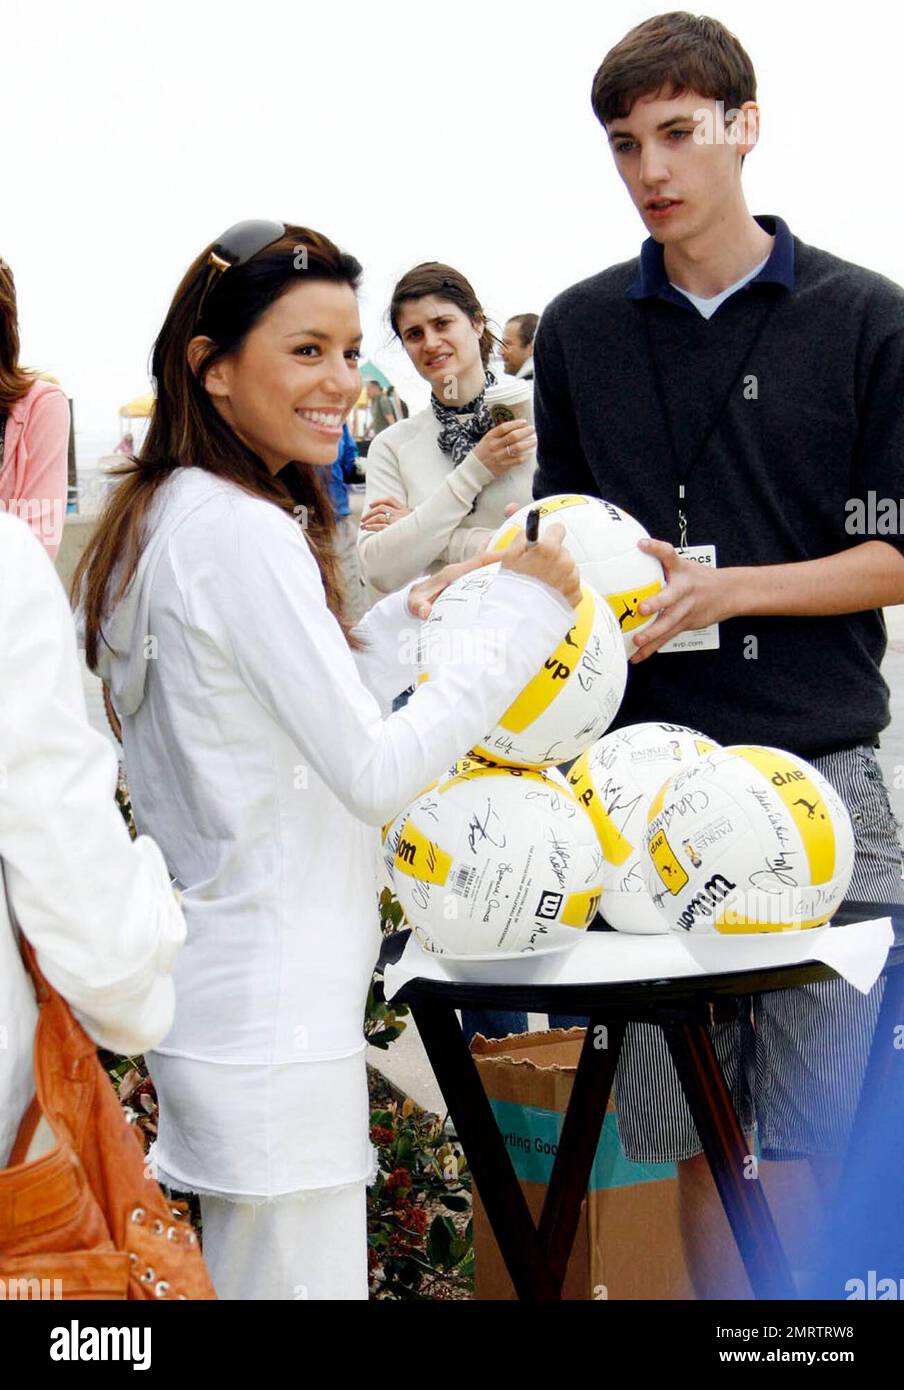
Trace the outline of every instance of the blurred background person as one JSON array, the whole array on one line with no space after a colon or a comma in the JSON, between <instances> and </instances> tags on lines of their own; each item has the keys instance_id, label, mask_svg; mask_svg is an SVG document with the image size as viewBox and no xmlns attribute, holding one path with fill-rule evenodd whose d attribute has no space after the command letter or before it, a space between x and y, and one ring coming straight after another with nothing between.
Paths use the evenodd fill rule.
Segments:
<instances>
[{"instance_id":1,"label":"blurred background person","mask_svg":"<svg viewBox=\"0 0 904 1390\"><path fill-rule=\"evenodd\" d=\"M375 380L368 380L366 384L367 393L370 399L371 414L370 419L370 434L372 438L396 423L399 417L395 410L394 403L389 396L384 394L382 386Z\"/></svg>"},{"instance_id":2,"label":"blurred background person","mask_svg":"<svg viewBox=\"0 0 904 1390\"><path fill-rule=\"evenodd\" d=\"M527 313L514 316L505 325L500 352L506 373L520 379L533 380L534 371L533 362L533 342L540 316L532 313Z\"/></svg>"},{"instance_id":3,"label":"blurred background person","mask_svg":"<svg viewBox=\"0 0 904 1390\"><path fill-rule=\"evenodd\" d=\"M19 333L15 284L10 267L0 259L0 508L24 519L53 559L60 546L67 501L70 416L68 400L59 385L40 379L34 372L24 369L19 362Z\"/></svg>"},{"instance_id":4,"label":"blurred background person","mask_svg":"<svg viewBox=\"0 0 904 1390\"><path fill-rule=\"evenodd\" d=\"M346 612L352 627L363 617L366 606L363 581L361 577L357 551L357 525L351 513L348 484L360 482L361 477L358 467L358 450L347 421L342 428L342 437L338 457L331 467L328 484L335 517L334 549L339 564L346 602Z\"/></svg>"},{"instance_id":5,"label":"blurred background person","mask_svg":"<svg viewBox=\"0 0 904 1390\"><path fill-rule=\"evenodd\" d=\"M364 579L381 593L390 593L421 574L478 554L505 518L507 505L529 503L536 461L534 429L521 419L494 426L484 401L486 387L496 382L487 366L496 342L472 285L459 271L435 261L416 266L396 284L389 311L390 322L417 372L432 387L429 406L383 431L370 447L367 458L365 506L358 538L359 558Z\"/></svg>"},{"instance_id":6,"label":"blurred background person","mask_svg":"<svg viewBox=\"0 0 904 1390\"><path fill-rule=\"evenodd\" d=\"M386 389L386 395L390 403L390 407L395 417L396 421L409 417L410 412L406 402L401 399L395 387L390 383Z\"/></svg>"}]
</instances>

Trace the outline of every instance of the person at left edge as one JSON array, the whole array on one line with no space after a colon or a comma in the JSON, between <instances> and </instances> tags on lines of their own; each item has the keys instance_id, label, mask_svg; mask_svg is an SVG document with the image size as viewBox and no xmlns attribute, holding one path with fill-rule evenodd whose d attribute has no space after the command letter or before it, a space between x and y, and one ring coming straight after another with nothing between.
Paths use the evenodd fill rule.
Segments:
<instances>
[{"instance_id":1,"label":"person at left edge","mask_svg":"<svg viewBox=\"0 0 904 1390\"><path fill-rule=\"evenodd\" d=\"M410 682L417 626L439 591L471 565L455 565L380 602L353 631L345 618L336 572L325 478L360 390L359 262L301 225L239 223L194 259L177 290L152 354L158 395L146 441L110 498L72 584L82 608L87 663L107 680L122 727L125 763L136 821L156 839L180 884L189 939L175 969L176 1007L173 1029L147 1059L161 1107L154 1157L161 1182L200 1194L206 1259L219 1297L230 1299L365 1299L368 1293L365 1184L373 1172L362 1018L380 938L375 891L379 830L491 726L572 625L580 591L576 566L557 536L504 562L483 606L481 643L504 644L502 670L464 655L390 715L390 698Z\"/></svg>"},{"instance_id":2,"label":"person at left edge","mask_svg":"<svg viewBox=\"0 0 904 1390\"><path fill-rule=\"evenodd\" d=\"M61 542L67 498L69 432L71 423L68 399L57 383L43 379L20 365L17 299L11 268L0 258L0 508L26 522L52 559L56 557Z\"/></svg>"}]
</instances>

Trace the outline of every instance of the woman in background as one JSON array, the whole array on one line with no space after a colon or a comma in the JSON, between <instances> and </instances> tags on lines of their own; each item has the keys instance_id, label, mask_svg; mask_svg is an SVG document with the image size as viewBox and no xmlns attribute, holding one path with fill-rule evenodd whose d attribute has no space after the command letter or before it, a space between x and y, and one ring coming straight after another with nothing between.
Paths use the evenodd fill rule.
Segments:
<instances>
[{"instance_id":1,"label":"woman in background","mask_svg":"<svg viewBox=\"0 0 904 1390\"><path fill-rule=\"evenodd\" d=\"M19 366L19 339L16 293L11 269L0 259L0 509L25 519L52 559L56 556L61 540L67 500L70 417L68 400L60 387Z\"/></svg>"},{"instance_id":2,"label":"woman in background","mask_svg":"<svg viewBox=\"0 0 904 1390\"><path fill-rule=\"evenodd\" d=\"M357 540L363 577L377 590L387 594L421 573L477 555L505 518L507 505L522 506L531 500L536 437L531 425L516 419L494 427L483 398L486 387L496 381L488 366L495 341L471 284L459 271L435 261L413 267L395 286L389 312L390 322L418 373L432 387L429 407L379 433L367 454L365 507Z\"/></svg>"}]
</instances>

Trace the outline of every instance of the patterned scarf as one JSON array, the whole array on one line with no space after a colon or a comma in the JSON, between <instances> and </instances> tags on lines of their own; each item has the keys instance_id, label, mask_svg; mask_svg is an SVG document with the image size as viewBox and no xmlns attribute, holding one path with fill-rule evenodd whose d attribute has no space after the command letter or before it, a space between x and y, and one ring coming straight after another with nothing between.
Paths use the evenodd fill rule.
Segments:
<instances>
[{"instance_id":1,"label":"patterned scarf","mask_svg":"<svg viewBox=\"0 0 904 1390\"><path fill-rule=\"evenodd\" d=\"M472 401L460 406L443 405L431 392L431 403L434 414L441 425L438 441L440 449L451 454L454 464L459 464L494 424L485 403L484 394L487 387L497 383L493 373L487 369L483 389Z\"/></svg>"}]
</instances>

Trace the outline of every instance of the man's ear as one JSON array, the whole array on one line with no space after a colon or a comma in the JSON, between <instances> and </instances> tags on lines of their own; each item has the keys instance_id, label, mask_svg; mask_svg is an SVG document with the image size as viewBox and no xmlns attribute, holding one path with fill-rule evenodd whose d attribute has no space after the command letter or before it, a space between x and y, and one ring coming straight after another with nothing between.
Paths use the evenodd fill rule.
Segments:
<instances>
[{"instance_id":1,"label":"man's ear","mask_svg":"<svg viewBox=\"0 0 904 1390\"><path fill-rule=\"evenodd\" d=\"M760 109L756 101L748 101L743 103L737 112L730 128L732 133L728 138L736 147L742 156L749 154L755 147L758 141L760 130Z\"/></svg>"},{"instance_id":2,"label":"man's ear","mask_svg":"<svg viewBox=\"0 0 904 1390\"><path fill-rule=\"evenodd\" d=\"M231 383L231 371L227 359L221 358L205 371L201 384L212 397L228 397ZM192 373L196 376L203 357L211 342L208 337L196 336L189 342L186 355Z\"/></svg>"}]
</instances>

